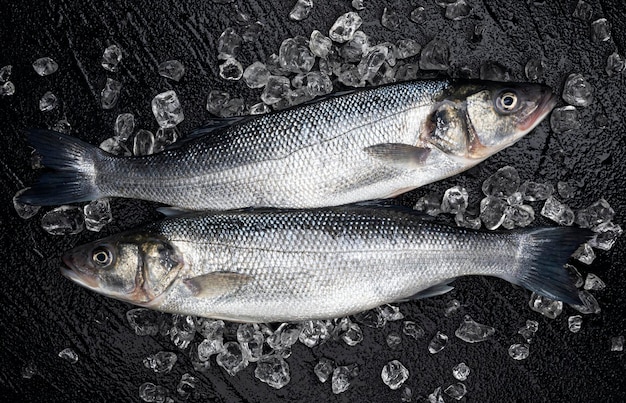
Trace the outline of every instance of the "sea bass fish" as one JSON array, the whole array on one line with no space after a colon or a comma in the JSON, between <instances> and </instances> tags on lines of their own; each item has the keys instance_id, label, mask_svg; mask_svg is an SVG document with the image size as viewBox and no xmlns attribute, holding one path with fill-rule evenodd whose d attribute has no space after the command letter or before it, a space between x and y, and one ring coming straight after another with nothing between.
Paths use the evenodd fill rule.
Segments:
<instances>
[{"instance_id":1,"label":"sea bass fish","mask_svg":"<svg viewBox=\"0 0 626 403\"><path fill-rule=\"evenodd\" d=\"M161 311L244 322L298 321L346 316L387 303L444 293L451 289L446 283L459 276L472 275L496 276L551 298L571 303L580 303L577 291L563 265L578 246L590 237L584 229L565 227L525 229L517 232L482 232L437 224L413 212L382 208L353 206L311 210L207 212L168 218L139 230L116 235L72 249L63 255L62 273L71 280L96 292L127 302Z\"/></svg>"},{"instance_id":2,"label":"sea bass fish","mask_svg":"<svg viewBox=\"0 0 626 403\"><path fill-rule=\"evenodd\" d=\"M389 198L423 185L454 175L475 165L497 152L513 144L534 128L554 107L556 98L548 87L537 84L475 82L463 83L443 81L414 81L349 92L290 109L259 116L231 118L200 129L186 141L161 153L147 156L121 157L108 154L100 149L65 134L42 130L30 131L28 138L49 170L42 175L38 183L21 195L20 201L31 205L56 205L110 197L134 198L154 201L189 210L224 210L251 207L305 208L333 206L374 199Z\"/></svg>"}]
</instances>

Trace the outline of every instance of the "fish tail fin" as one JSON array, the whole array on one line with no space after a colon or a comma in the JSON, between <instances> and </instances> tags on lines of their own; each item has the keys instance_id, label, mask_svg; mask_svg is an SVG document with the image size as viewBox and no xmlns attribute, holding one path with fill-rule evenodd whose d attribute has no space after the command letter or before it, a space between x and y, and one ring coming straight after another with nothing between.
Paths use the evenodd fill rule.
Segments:
<instances>
[{"instance_id":1,"label":"fish tail fin","mask_svg":"<svg viewBox=\"0 0 626 403\"><path fill-rule=\"evenodd\" d=\"M93 200L103 197L95 183L96 169L96 162L104 157L105 152L92 145L65 134L49 130L35 129L28 132L27 139L41 158L41 163L48 169L40 177L37 183L20 195L19 201L31 205L58 205Z\"/></svg>"},{"instance_id":2,"label":"fish tail fin","mask_svg":"<svg viewBox=\"0 0 626 403\"><path fill-rule=\"evenodd\" d=\"M592 235L591 231L579 228L565 227L544 228L530 229L521 233L519 240L519 269L512 274L500 276L510 282L524 287L543 296L570 304L581 304L576 287L569 273L564 266L571 254L583 243L590 239Z\"/></svg>"}]
</instances>

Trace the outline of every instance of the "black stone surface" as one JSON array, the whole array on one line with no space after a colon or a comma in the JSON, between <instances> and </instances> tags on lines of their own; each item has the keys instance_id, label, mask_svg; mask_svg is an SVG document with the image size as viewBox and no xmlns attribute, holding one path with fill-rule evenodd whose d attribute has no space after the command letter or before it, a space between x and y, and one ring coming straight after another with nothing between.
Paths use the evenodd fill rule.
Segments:
<instances>
[{"instance_id":1,"label":"black stone surface","mask_svg":"<svg viewBox=\"0 0 626 403\"><path fill-rule=\"evenodd\" d=\"M85 232L75 236L52 236L43 231L39 222L45 209L28 222L20 219L12 208L13 194L33 182L37 173L30 168L30 150L24 138L24 129L50 126L64 116L71 122L73 134L96 145L113 134L113 123L118 113L133 112L139 128L155 130L157 126L149 106L153 95L173 87L181 99L186 119L179 127L185 134L210 117L204 106L210 89L220 89L245 98L250 105L257 102L260 91L249 90L242 82L228 82L218 79L217 38L226 27L235 26L233 4L216 4L211 1L89 1L5 2L0 8L0 66L12 64L16 95L0 98L0 182L3 190L0 203L0 392L1 401L94 402L139 401L138 386L147 381L166 387L177 402L176 386L183 372L194 373L186 352L180 351L165 337L139 337L126 323L125 313L131 306L96 294L71 283L59 274L59 254L73 246L157 219L152 203L118 199L111 201L115 220L100 234ZM254 378L254 364L232 378L214 363L208 375L196 374L201 380L189 402L362 401L399 402L401 390L392 391L380 381L381 368L390 359L398 359L411 371L407 384L414 392L414 401L454 382L451 370L460 361L471 367L465 400L481 402L601 402L620 401L626 396L624 352L610 352L610 337L626 333L625 292L626 243L622 237L610 252L600 252L592 266L576 264L582 273L594 272L607 282L607 290L594 293L603 309L598 315L585 315L582 330L577 335L567 330L567 317L578 313L568 306L555 321L528 309L529 292L493 278L466 278L455 281L456 290L441 297L399 305L406 317L423 323L428 337L419 341L404 339L400 350L391 350L384 341L388 332L400 332L401 322L390 323L382 330L364 328L365 340L354 348L335 341L310 349L297 343L289 360L292 380L283 390L272 389ZM410 206L422 195L458 184L467 187L474 203L479 200L481 182L500 167L510 164L518 169L523 179L552 182L567 180L577 183L576 197L566 203L579 209L604 196L616 210L615 223L625 223L626 101L623 76L609 78L604 71L607 57L615 50L626 52L625 8L620 0L593 1L594 18L607 17L612 27L612 40L598 44L590 40L590 22L571 18L577 1L471 0L472 17L458 22L445 19L441 8L432 1L421 1L429 19L419 26L407 18L417 2L365 1L363 29L375 43L413 37L423 45L433 38L441 38L451 45L451 74L456 75L467 65L475 78L482 63L493 60L510 69L514 80L524 80L523 69L529 57L545 57L545 82L560 94L567 74L580 71L594 87L595 100L588 108L580 108L582 129L566 134L552 134L546 121L523 140L466 173L401 196L402 203ZM338 15L351 10L350 1L324 2L317 0L309 18L302 22L289 21L288 14L295 1L249 1L239 1L241 9L266 25L257 42L244 44L239 59L245 66L256 60L266 61L284 39L297 35L309 36L314 28L326 33ZM312 370L319 357L329 357L342 365L357 363L361 373L347 392L333 396L329 382L321 385ZM471 345L452 336L464 313L496 328L496 334L486 342ZM528 359L514 362L507 354L508 346L523 341L516 331L528 318L540 322ZM160 350L177 351L179 360L170 374L156 374L142 365L143 358ZM109 112L100 108L100 92L108 76L124 82L119 106ZM105 46L116 43L123 49L124 57L119 73L106 72L99 64ZM157 63L176 57L188 70L179 84L157 75ZM30 64L43 55L59 62L59 72L40 78ZM396 9L403 19L399 31L383 29L379 20L385 6ZM437 355L428 354L427 342L439 330L451 336L449 346ZM60 97L61 107L49 113L39 112L38 100L48 89ZM77 351L80 360L73 366L56 355L67 346ZM456 316L443 317L444 306L455 297L464 305ZM35 364L37 374L30 379L21 378L22 367ZM598 114L608 118L607 127L598 127L593 121ZM472 38L476 24L485 27L481 38ZM536 225L555 225L537 214ZM534 203L538 214L542 203Z\"/></svg>"}]
</instances>

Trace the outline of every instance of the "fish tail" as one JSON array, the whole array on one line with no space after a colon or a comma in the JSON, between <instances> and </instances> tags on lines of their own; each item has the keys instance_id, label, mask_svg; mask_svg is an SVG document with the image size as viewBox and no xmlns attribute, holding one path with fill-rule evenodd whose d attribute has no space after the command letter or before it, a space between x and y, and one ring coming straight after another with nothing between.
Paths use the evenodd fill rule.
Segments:
<instances>
[{"instance_id":1,"label":"fish tail","mask_svg":"<svg viewBox=\"0 0 626 403\"><path fill-rule=\"evenodd\" d=\"M569 273L563 266L575 250L583 243L590 239L592 235L591 231L579 228L565 227L544 228L530 229L521 233L519 240L520 245L518 255L519 268L516 272L502 276L507 281L522 286L543 296L570 304L581 304L576 287Z\"/></svg>"},{"instance_id":2,"label":"fish tail","mask_svg":"<svg viewBox=\"0 0 626 403\"><path fill-rule=\"evenodd\" d=\"M105 152L94 146L78 139L55 131L38 129L28 131L27 139L41 158L41 162L47 169L40 177L37 183L20 195L19 201L31 205L58 205L93 200L103 197L95 183L96 170L96 162L105 157Z\"/></svg>"}]
</instances>

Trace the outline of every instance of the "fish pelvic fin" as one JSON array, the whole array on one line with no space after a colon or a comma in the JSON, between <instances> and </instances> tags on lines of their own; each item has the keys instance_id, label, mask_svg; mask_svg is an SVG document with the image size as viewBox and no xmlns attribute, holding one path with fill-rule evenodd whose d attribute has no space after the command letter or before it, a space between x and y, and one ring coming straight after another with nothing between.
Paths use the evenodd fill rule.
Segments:
<instances>
[{"instance_id":1,"label":"fish pelvic fin","mask_svg":"<svg viewBox=\"0 0 626 403\"><path fill-rule=\"evenodd\" d=\"M196 298L213 298L234 292L241 287L253 280L253 277L245 274L230 272L213 272L199 276L185 279L184 278L183 283L191 292Z\"/></svg>"},{"instance_id":2,"label":"fish pelvic fin","mask_svg":"<svg viewBox=\"0 0 626 403\"><path fill-rule=\"evenodd\" d=\"M426 162L431 150L427 148L418 147L407 144L399 143L382 143L367 147L363 150L372 157L394 166L405 169L415 169L421 166Z\"/></svg>"},{"instance_id":3,"label":"fish pelvic fin","mask_svg":"<svg viewBox=\"0 0 626 403\"><path fill-rule=\"evenodd\" d=\"M36 129L28 131L27 139L41 158L41 162L48 170L41 175L37 183L20 195L19 202L34 205L58 205L93 200L103 197L95 183L96 170L95 166L96 160L104 158L106 153L98 148L68 135L50 130Z\"/></svg>"},{"instance_id":4,"label":"fish pelvic fin","mask_svg":"<svg viewBox=\"0 0 626 403\"><path fill-rule=\"evenodd\" d=\"M592 235L591 231L579 228L565 227L552 227L531 229L521 233L520 240L519 259L519 268L515 273L499 276L510 282L522 286L543 296L570 304L581 304L576 287L569 273L563 266L575 250L583 243L590 239Z\"/></svg>"}]
</instances>

